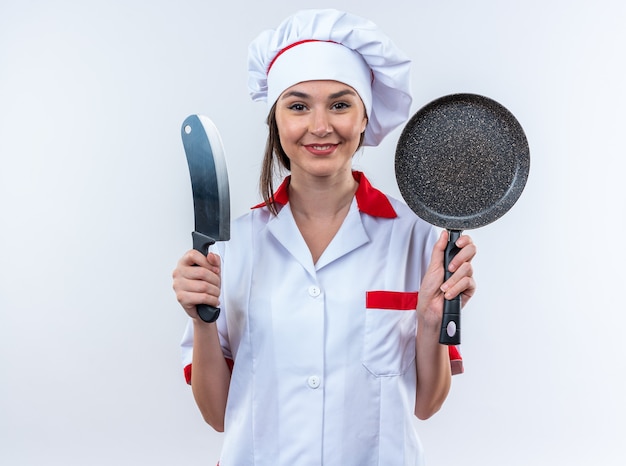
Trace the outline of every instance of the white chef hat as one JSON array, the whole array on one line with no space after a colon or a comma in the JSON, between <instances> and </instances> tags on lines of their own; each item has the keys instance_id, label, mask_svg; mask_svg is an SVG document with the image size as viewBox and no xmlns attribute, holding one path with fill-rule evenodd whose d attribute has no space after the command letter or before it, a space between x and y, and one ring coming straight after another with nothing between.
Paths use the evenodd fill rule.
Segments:
<instances>
[{"instance_id":1,"label":"white chef hat","mask_svg":"<svg viewBox=\"0 0 626 466\"><path fill-rule=\"evenodd\" d=\"M385 136L408 118L412 100L410 90L410 61L378 27L370 21L348 13L332 9L302 10L284 20L276 30L265 30L249 45L248 64L249 77L248 84L250 95L254 101L267 101L270 109L284 90L300 82L312 80L336 80L349 85L357 91L365 105L368 118L368 124L365 132L364 145L377 146Z\"/></svg>"}]
</instances>

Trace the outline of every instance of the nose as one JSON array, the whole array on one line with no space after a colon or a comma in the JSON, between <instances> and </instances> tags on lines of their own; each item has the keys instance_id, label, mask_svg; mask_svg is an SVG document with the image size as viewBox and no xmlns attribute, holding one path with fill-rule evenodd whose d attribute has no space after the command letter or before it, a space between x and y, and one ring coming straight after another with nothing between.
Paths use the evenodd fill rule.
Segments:
<instances>
[{"instance_id":1,"label":"nose","mask_svg":"<svg viewBox=\"0 0 626 466\"><path fill-rule=\"evenodd\" d=\"M318 137L324 137L333 132L333 128L329 118L326 111L317 109L311 112L311 118L309 124L309 132L314 135Z\"/></svg>"}]
</instances>

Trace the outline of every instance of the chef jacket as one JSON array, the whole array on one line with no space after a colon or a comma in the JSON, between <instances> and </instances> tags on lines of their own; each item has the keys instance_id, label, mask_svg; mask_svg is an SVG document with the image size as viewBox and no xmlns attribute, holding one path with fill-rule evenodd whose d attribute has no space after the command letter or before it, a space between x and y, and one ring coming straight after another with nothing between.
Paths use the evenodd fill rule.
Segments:
<instances>
[{"instance_id":1,"label":"chef jacket","mask_svg":"<svg viewBox=\"0 0 626 466\"><path fill-rule=\"evenodd\" d=\"M352 172L359 185L346 219L316 264L294 220L288 200L288 177L277 191L274 198L281 211L275 216L262 204L231 224L231 241L216 244L222 263L221 313L217 323L223 353L233 367L225 416L224 437L220 466L418 465L423 464L422 450L414 425L416 381L415 353L416 313L419 286L426 271L436 237L435 228L418 218L406 205L375 190L361 172ZM182 342L184 374L190 382L194 326L189 322ZM456 348L450 347L452 373L462 372L462 362Z\"/></svg>"}]
</instances>

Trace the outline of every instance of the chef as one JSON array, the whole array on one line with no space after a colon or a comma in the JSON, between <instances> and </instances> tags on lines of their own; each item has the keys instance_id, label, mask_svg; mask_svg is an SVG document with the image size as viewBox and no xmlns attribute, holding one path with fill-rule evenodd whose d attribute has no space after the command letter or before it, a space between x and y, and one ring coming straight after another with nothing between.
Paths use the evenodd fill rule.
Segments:
<instances>
[{"instance_id":1,"label":"chef","mask_svg":"<svg viewBox=\"0 0 626 466\"><path fill-rule=\"evenodd\" d=\"M182 343L184 371L202 415L211 426L225 433L220 465L317 465L423 465L423 453L415 428L415 418L426 419L439 410L448 395L452 374L463 371L458 350L438 343L444 299L461 295L465 304L476 290L471 263L477 248L465 234L457 242L460 251L449 266L453 276L444 282L443 256L448 236L418 218L405 204L377 190L364 174L351 168L353 155L363 146L377 146L388 133L407 120L410 109L410 61L373 22L341 11L304 10L284 20L276 29L263 32L249 46L249 90L253 100L267 102L269 135L261 172L262 202L231 224L231 241L219 243L206 257L193 249L182 257L172 275L176 297L190 318ZM209 324L199 319L195 308L199 303L222 307L218 321ZM275 190L273 179L276 172L287 174Z\"/></svg>"}]
</instances>

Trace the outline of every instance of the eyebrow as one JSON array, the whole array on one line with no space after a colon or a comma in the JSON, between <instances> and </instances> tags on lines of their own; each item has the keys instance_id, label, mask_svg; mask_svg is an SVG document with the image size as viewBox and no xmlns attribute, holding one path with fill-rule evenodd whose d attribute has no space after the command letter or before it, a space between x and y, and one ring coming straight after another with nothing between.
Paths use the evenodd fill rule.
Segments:
<instances>
[{"instance_id":1,"label":"eyebrow","mask_svg":"<svg viewBox=\"0 0 626 466\"><path fill-rule=\"evenodd\" d=\"M350 95L357 96L357 94L354 90L350 89L345 89L329 95L329 100L336 99L341 97L345 95ZM300 91L293 90L284 94L280 99L284 99L290 97L295 97L305 99L310 97L310 95Z\"/></svg>"}]
</instances>

